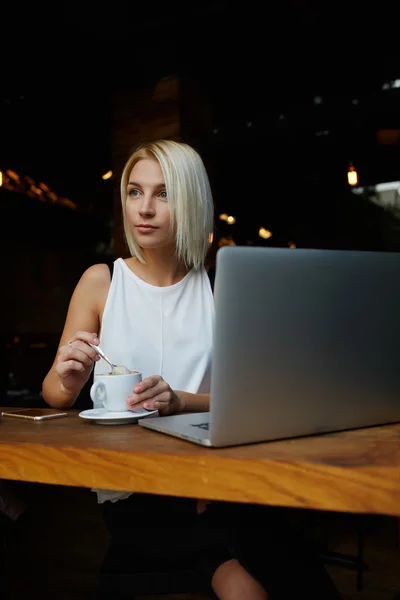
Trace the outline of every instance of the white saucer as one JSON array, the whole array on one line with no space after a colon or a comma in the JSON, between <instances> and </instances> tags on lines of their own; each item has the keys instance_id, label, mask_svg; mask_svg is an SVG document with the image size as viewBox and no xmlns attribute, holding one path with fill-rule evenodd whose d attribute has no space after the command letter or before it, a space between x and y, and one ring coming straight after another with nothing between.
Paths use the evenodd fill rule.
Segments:
<instances>
[{"instance_id":1,"label":"white saucer","mask_svg":"<svg viewBox=\"0 0 400 600\"><path fill-rule=\"evenodd\" d=\"M140 409L131 411L115 412L108 411L104 408L99 408L95 409L91 409L83 411L78 415L82 418L87 419L103 425L118 425L132 423L137 423L139 419L154 415L158 413L157 409L153 411L148 411L144 409Z\"/></svg>"}]
</instances>

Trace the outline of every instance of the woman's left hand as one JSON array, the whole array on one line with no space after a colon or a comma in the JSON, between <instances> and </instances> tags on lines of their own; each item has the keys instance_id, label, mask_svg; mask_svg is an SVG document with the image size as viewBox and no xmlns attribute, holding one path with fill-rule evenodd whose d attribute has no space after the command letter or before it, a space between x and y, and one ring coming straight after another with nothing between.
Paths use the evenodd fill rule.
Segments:
<instances>
[{"instance_id":1,"label":"woman's left hand","mask_svg":"<svg viewBox=\"0 0 400 600\"><path fill-rule=\"evenodd\" d=\"M132 410L142 408L149 410L158 410L161 415L168 415L182 411L182 403L177 393L171 389L161 376L155 375L147 378L136 385L132 393L127 399L127 409Z\"/></svg>"}]
</instances>

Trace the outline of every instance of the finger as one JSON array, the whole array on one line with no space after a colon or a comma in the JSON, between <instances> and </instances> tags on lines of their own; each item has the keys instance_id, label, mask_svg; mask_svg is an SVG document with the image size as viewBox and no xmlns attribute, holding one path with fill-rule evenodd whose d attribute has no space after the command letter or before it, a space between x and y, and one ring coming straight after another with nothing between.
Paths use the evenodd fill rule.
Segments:
<instances>
[{"instance_id":1,"label":"finger","mask_svg":"<svg viewBox=\"0 0 400 600\"><path fill-rule=\"evenodd\" d=\"M137 384L134 389L134 394L139 394L149 389L154 387L163 380L161 376L157 375L153 375L153 376L148 377L142 381Z\"/></svg>"},{"instance_id":2,"label":"finger","mask_svg":"<svg viewBox=\"0 0 400 600\"><path fill-rule=\"evenodd\" d=\"M171 405L169 402L156 401L150 401L150 403L145 402L142 408L143 408L150 411L155 410L157 410L161 416L166 416L172 414L173 412Z\"/></svg>"},{"instance_id":3,"label":"finger","mask_svg":"<svg viewBox=\"0 0 400 600\"><path fill-rule=\"evenodd\" d=\"M129 398L132 402L132 404L135 404L149 400L169 390L169 386L163 380L156 385L140 393L134 393L129 396Z\"/></svg>"},{"instance_id":4,"label":"finger","mask_svg":"<svg viewBox=\"0 0 400 600\"><path fill-rule=\"evenodd\" d=\"M135 400L132 399L132 397L128 397L126 401L126 405L128 410L136 410L142 408L144 408L144 405L143 407L145 401Z\"/></svg>"},{"instance_id":5,"label":"finger","mask_svg":"<svg viewBox=\"0 0 400 600\"><path fill-rule=\"evenodd\" d=\"M151 402L156 398L161 396L161 392L157 394L156 388L151 388L151 390L146 392L142 394L132 394L127 397L126 404L128 409L132 409L143 408L145 402Z\"/></svg>"},{"instance_id":6,"label":"finger","mask_svg":"<svg viewBox=\"0 0 400 600\"><path fill-rule=\"evenodd\" d=\"M87 355L91 361L94 361L99 359L100 357L96 351L90 346L85 342L78 340L73 341L75 342L69 342L71 343L67 345L73 350L78 350Z\"/></svg>"},{"instance_id":7,"label":"finger","mask_svg":"<svg viewBox=\"0 0 400 600\"><path fill-rule=\"evenodd\" d=\"M83 369L90 367L93 363L90 358L79 350L67 345L60 352L57 361L57 365L62 365L72 360L73 361L78 362L83 365Z\"/></svg>"},{"instance_id":8,"label":"finger","mask_svg":"<svg viewBox=\"0 0 400 600\"><path fill-rule=\"evenodd\" d=\"M66 360L74 360L82 363L85 367L89 367L93 364L93 360L84 352L79 349L72 346L69 351L66 357Z\"/></svg>"},{"instance_id":9,"label":"finger","mask_svg":"<svg viewBox=\"0 0 400 600\"><path fill-rule=\"evenodd\" d=\"M69 344L77 340L80 340L87 343L92 343L96 345L100 344L99 343L99 339L97 333L91 333L83 331L79 331L69 340Z\"/></svg>"},{"instance_id":10,"label":"finger","mask_svg":"<svg viewBox=\"0 0 400 600\"><path fill-rule=\"evenodd\" d=\"M134 411L142 409L145 409L150 411L159 409L159 406L167 406L168 404L151 400L146 402L141 402L132 406L127 406L128 410L132 410Z\"/></svg>"},{"instance_id":11,"label":"finger","mask_svg":"<svg viewBox=\"0 0 400 600\"><path fill-rule=\"evenodd\" d=\"M126 405L128 409L134 409L142 407L145 400L142 400L138 395L134 394L133 394L129 396L128 396L126 401Z\"/></svg>"},{"instance_id":12,"label":"finger","mask_svg":"<svg viewBox=\"0 0 400 600\"><path fill-rule=\"evenodd\" d=\"M69 360L59 364L56 369L58 374L62 377L65 377L69 374L73 372L83 372L85 369L85 367L81 362L73 360Z\"/></svg>"},{"instance_id":13,"label":"finger","mask_svg":"<svg viewBox=\"0 0 400 600\"><path fill-rule=\"evenodd\" d=\"M154 397L147 401L143 401L143 408L150 410L166 410L170 407L171 401L171 394L164 392Z\"/></svg>"},{"instance_id":14,"label":"finger","mask_svg":"<svg viewBox=\"0 0 400 600\"><path fill-rule=\"evenodd\" d=\"M142 407L147 410L157 410L160 408L161 404L161 402L154 399L152 399L142 403Z\"/></svg>"},{"instance_id":15,"label":"finger","mask_svg":"<svg viewBox=\"0 0 400 600\"><path fill-rule=\"evenodd\" d=\"M140 411L145 409L143 405L143 403L139 403L141 404L136 405L133 407L131 407L127 406L127 410L133 411L134 412L136 411Z\"/></svg>"}]
</instances>

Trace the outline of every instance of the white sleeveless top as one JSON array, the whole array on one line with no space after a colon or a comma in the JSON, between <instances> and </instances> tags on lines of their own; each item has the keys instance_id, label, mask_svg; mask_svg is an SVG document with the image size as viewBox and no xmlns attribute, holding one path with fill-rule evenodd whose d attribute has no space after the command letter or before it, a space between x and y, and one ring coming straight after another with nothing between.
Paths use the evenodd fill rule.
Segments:
<instances>
[{"instance_id":1,"label":"white sleeveless top","mask_svg":"<svg viewBox=\"0 0 400 600\"><path fill-rule=\"evenodd\" d=\"M103 315L100 336L100 345L107 355L111 357L114 363L124 365L130 369L140 371L143 379L152 375L161 375L172 389L195 393L210 393L212 340L214 321L214 302L210 282L205 268L193 269L179 282L171 286L161 287L152 285L144 281L132 272L123 259L119 258L114 263L114 271ZM99 502L127 498L131 493L97 490ZM109 372L109 365L101 358L95 365L94 374Z\"/></svg>"}]
</instances>

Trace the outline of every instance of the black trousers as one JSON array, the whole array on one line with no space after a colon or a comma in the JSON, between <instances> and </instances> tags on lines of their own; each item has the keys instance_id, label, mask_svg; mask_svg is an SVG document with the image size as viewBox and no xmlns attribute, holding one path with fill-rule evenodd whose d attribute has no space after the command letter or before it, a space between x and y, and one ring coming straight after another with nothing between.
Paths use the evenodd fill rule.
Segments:
<instances>
[{"instance_id":1,"label":"black trousers","mask_svg":"<svg viewBox=\"0 0 400 600\"><path fill-rule=\"evenodd\" d=\"M236 558L263 586L271 600L292 600L300 595L309 600L340 600L340 596L310 539L302 527L295 526L290 517L293 512L287 509L255 505L218 502L209 504L203 513L197 515L197 504L195 500L135 493L127 499L116 503L106 502L104 506L104 518L114 544L119 545L133 571L143 567L153 571L155 564L162 569L179 569L196 565L203 577L206 585L210 586L211 579L218 566L231 558Z\"/></svg>"}]
</instances>

